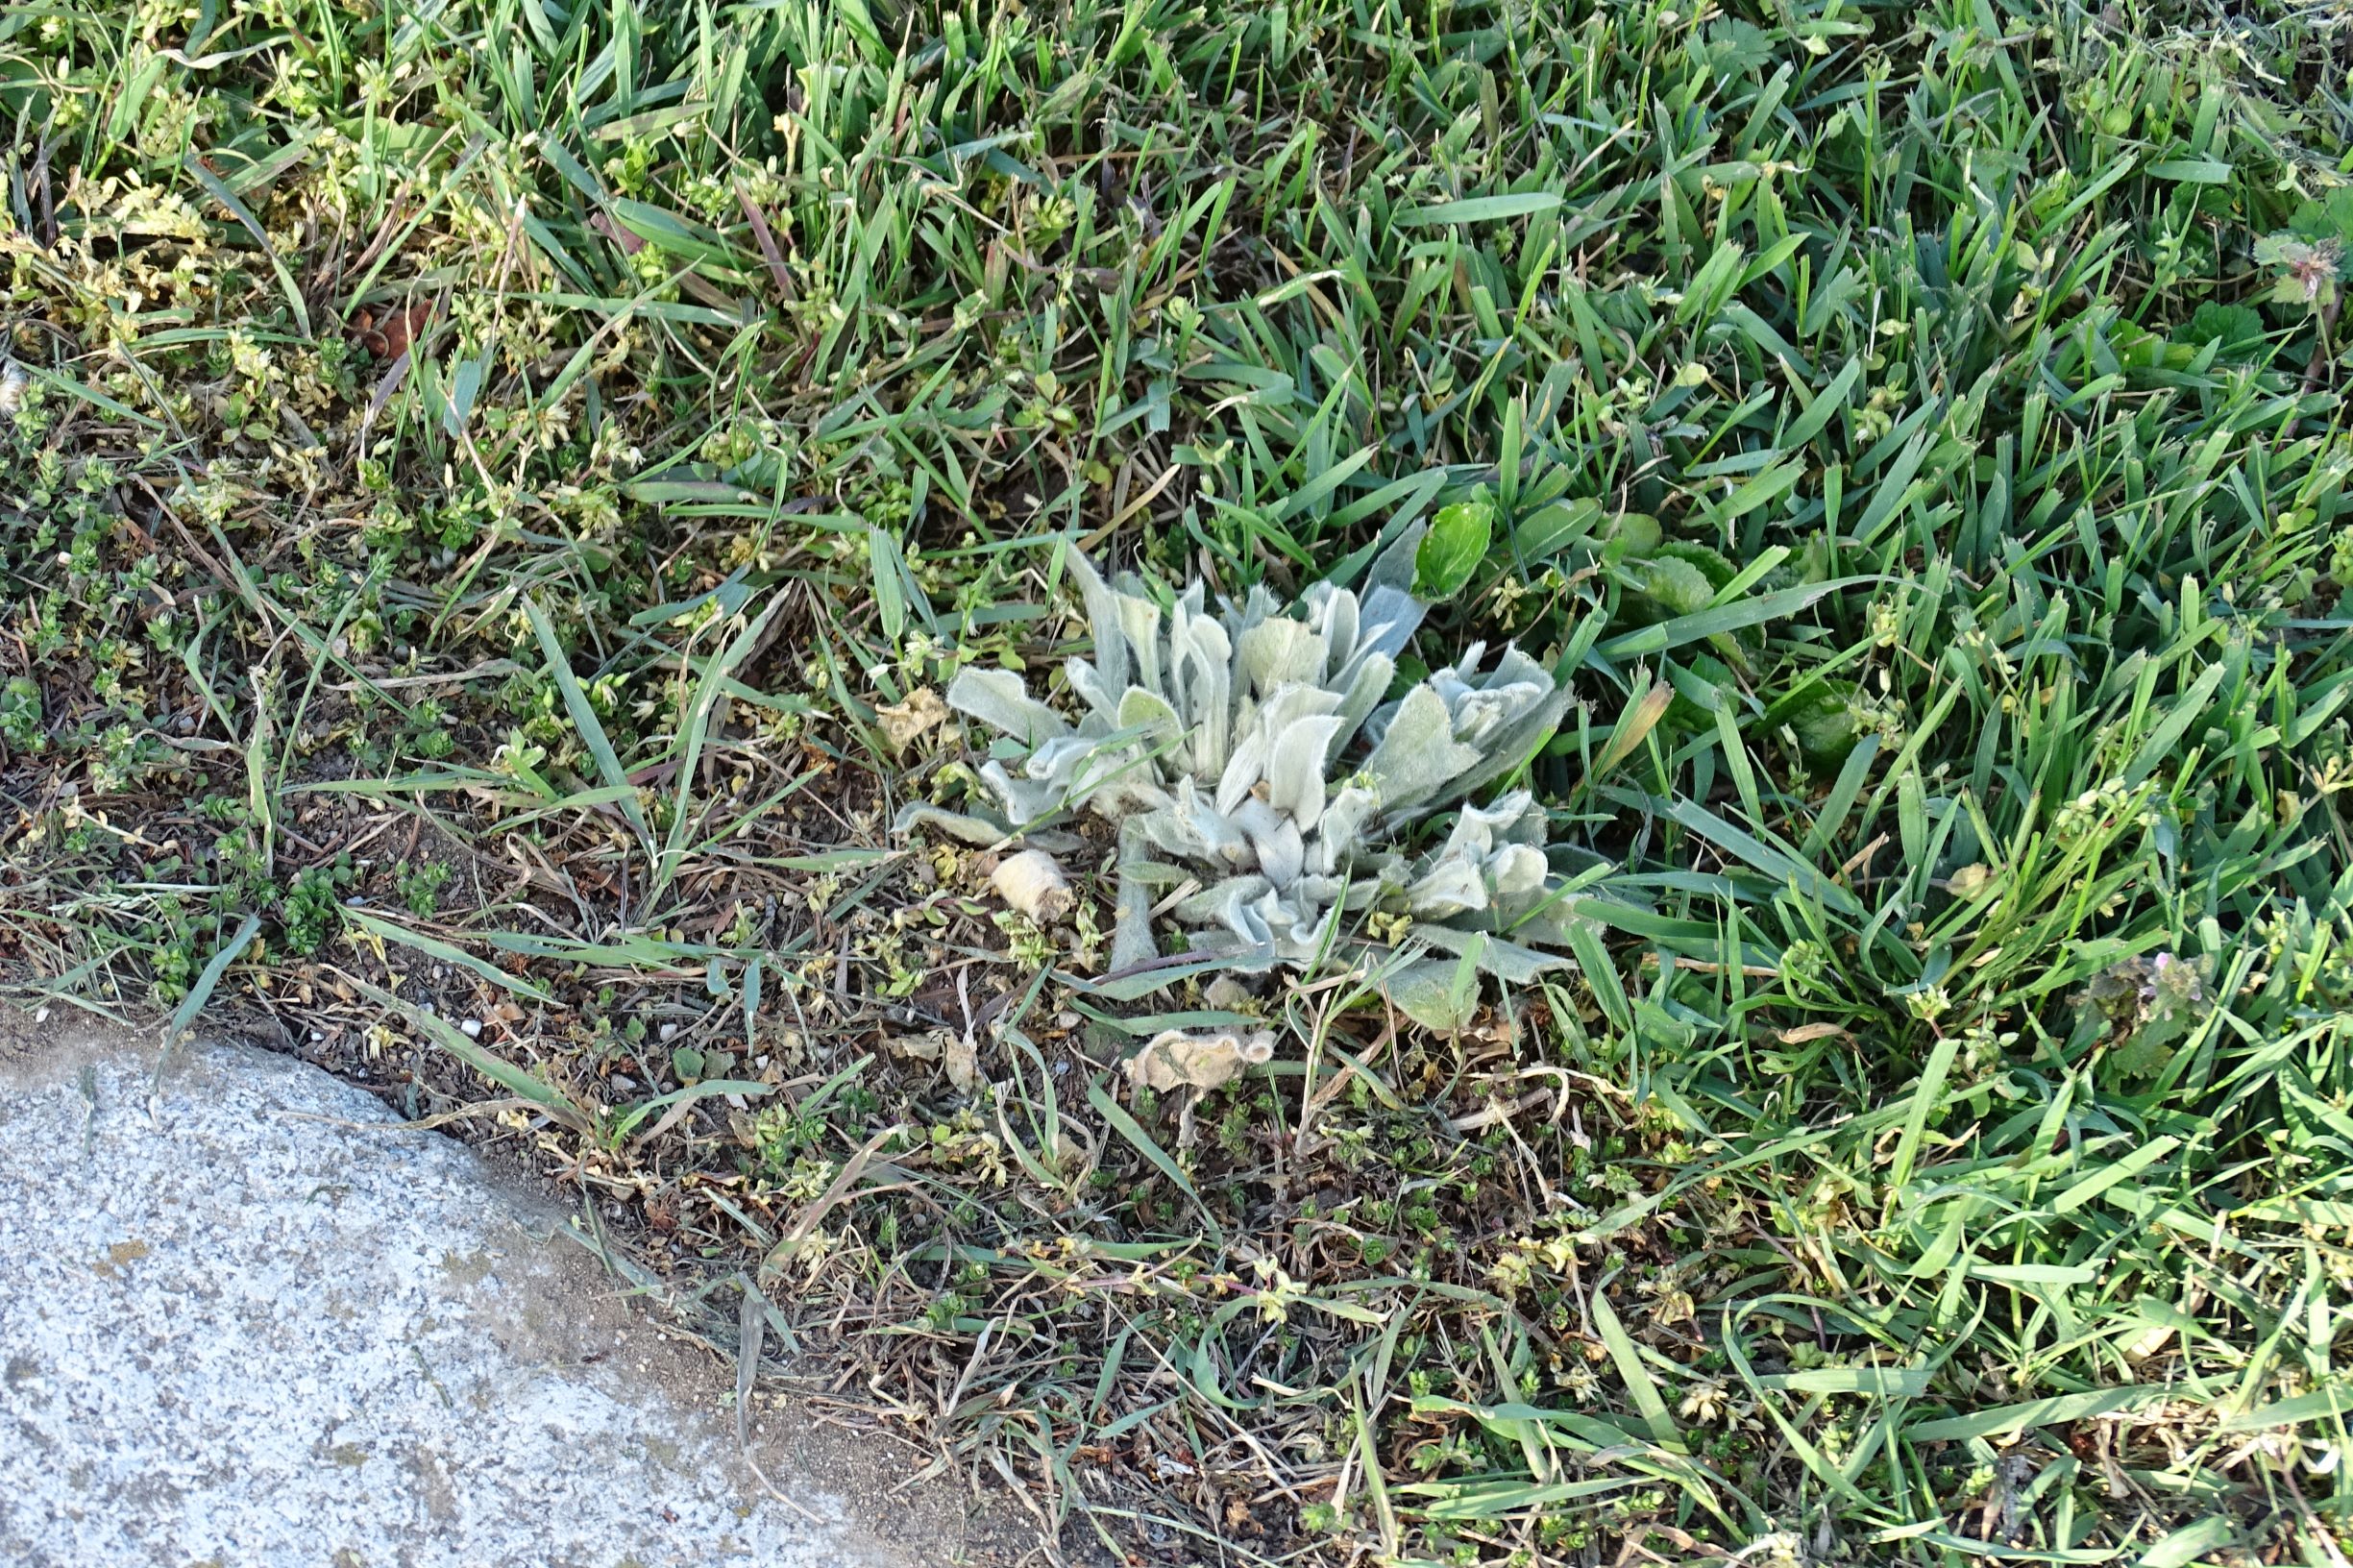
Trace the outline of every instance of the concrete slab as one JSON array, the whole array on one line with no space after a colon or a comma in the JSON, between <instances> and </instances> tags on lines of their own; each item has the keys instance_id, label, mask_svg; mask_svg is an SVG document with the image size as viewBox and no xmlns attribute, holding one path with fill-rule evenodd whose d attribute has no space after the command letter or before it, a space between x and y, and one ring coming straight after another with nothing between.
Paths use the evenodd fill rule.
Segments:
<instances>
[{"instance_id":1,"label":"concrete slab","mask_svg":"<svg viewBox=\"0 0 2353 1568\"><path fill-rule=\"evenodd\" d=\"M0 1072L0 1560L19 1568L653 1568L747 1562L766 1568L949 1563L965 1554L886 1547L864 1528L874 1512L769 1471L799 1508L763 1493L736 1454L720 1379L644 1324L580 1249L551 1233L559 1219L444 1136L398 1129L380 1103L312 1066L228 1044L188 1048L154 1088L149 1056L124 1046L38 1041Z\"/></svg>"}]
</instances>

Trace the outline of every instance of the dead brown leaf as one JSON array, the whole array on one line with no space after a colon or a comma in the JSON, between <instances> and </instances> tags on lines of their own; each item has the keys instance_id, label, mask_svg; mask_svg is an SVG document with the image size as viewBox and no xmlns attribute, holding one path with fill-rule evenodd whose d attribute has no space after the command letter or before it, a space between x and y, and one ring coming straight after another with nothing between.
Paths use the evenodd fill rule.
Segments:
<instances>
[{"instance_id":1,"label":"dead brown leaf","mask_svg":"<svg viewBox=\"0 0 2353 1568\"><path fill-rule=\"evenodd\" d=\"M976 1046L964 1036L951 1029L936 1028L921 1035L895 1037L887 1041L887 1048L897 1058L939 1064L957 1092L970 1094L980 1084Z\"/></svg>"},{"instance_id":2,"label":"dead brown leaf","mask_svg":"<svg viewBox=\"0 0 2353 1568\"><path fill-rule=\"evenodd\" d=\"M1049 854L1032 848L1010 856L1001 862L992 875L992 885L1013 909L1042 923L1050 922L1068 913L1075 903L1075 894L1058 863Z\"/></svg>"},{"instance_id":3,"label":"dead brown leaf","mask_svg":"<svg viewBox=\"0 0 2353 1568\"><path fill-rule=\"evenodd\" d=\"M916 689L901 702L878 707L876 711L878 722L886 740L895 752L902 753L918 739L948 719L949 711L937 691L928 686Z\"/></svg>"},{"instance_id":4,"label":"dead brown leaf","mask_svg":"<svg viewBox=\"0 0 2353 1568\"><path fill-rule=\"evenodd\" d=\"M404 307L392 306L361 308L353 318L348 331L354 341L380 360L395 360L408 352L415 338L423 333L431 321L434 309L429 302L420 302Z\"/></svg>"},{"instance_id":5,"label":"dead brown leaf","mask_svg":"<svg viewBox=\"0 0 2353 1568\"><path fill-rule=\"evenodd\" d=\"M1228 1031L1197 1035L1170 1029L1154 1037L1123 1065L1133 1084L1164 1092L1186 1087L1201 1093L1228 1083L1247 1066L1262 1065L1271 1059L1276 1039L1272 1031L1258 1031L1248 1035Z\"/></svg>"}]
</instances>

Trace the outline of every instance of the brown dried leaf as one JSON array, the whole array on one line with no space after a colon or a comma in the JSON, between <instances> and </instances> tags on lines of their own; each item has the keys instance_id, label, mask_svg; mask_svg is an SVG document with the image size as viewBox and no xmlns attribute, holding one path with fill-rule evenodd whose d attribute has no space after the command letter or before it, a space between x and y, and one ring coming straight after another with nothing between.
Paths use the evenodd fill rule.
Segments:
<instances>
[{"instance_id":1,"label":"brown dried leaf","mask_svg":"<svg viewBox=\"0 0 2353 1568\"><path fill-rule=\"evenodd\" d=\"M992 884L1008 904L1020 913L1042 923L1050 922L1070 912L1076 897L1059 865L1051 856L1035 849L1013 854L1001 862L992 875Z\"/></svg>"},{"instance_id":2,"label":"brown dried leaf","mask_svg":"<svg viewBox=\"0 0 2353 1568\"><path fill-rule=\"evenodd\" d=\"M1272 1030L1243 1034L1228 1031L1198 1035L1169 1029L1148 1041L1124 1066L1132 1083L1161 1092L1186 1087L1203 1092L1228 1083L1247 1066L1262 1065L1271 1059L1276 1040Z\"/></svg>"},{"instance_id":3,"label":"brown dried leaf","mask_svg":"<svg viewBox=\"0 0 2353 1568\"><path fill-rule=\"evenodd\" d=\"M878 707L876 711L878 723L886 739L895 753L903 753L914 741L947 720L950 712L937 691L927 686L913 691L902 702Z\"/></svg>"},{"instance_id":4,"label":"brown dried leaf","mask_svg":"<svg viewBox=\"0 0 2353 1568\"><path fill-rule=\"evenodd\" d=\"M604 211L590 214L589 225L601 233L617 246L625 256L634 256L648 244L644 238L613 219Z\"/></svg>"},{"instance_id":5,"label":"brown dried leaf","mask_svg":"<svg viewBox=\"0 0 2353 1568\"><path fill-rule=\"evenodd\" d=\"M423 333L430 322L434 311L430 303L421 302L405 306L364 307L353 317L349 330L351 337L373 356L381 360L395 360L408 352L415 338Z\"/></svg>"},{"instance_id":6,"label":"brown dried leaf","mask_svg":"<svg viewBox=\"0 0 2353 1568\"><path fill-rule=\"evenodd\" d=\"M980 1086L976 1045L951 1029L938 1028L921 1035L895 1037L886 1041L888 1049L899 1059L936 1063L943 1067L951 1085L959 1093L970 1094Z\"/></svg>"},{"instance_id":7,"label":"brown dried leaf","mask_svg":"<svg viewBox=\"0 0 2353 1568\"><path fill-rule=\"evenodd\" d=\"M894 1037L886 1041L887 1047L894 1056L903 1059L936 1063L942 1056L942 1041L950 1033L943 1029L932 1031L925 1035Z\"/></svg>"},{"instance_id":8,"label":"brown dried leaf","mask_svg":"<svg viewBox=\"0 0 2353 1568\"><path fill-rule=\"evenodd\" d=\"M947 1033L942 1043L941 1061L951 1085L959 1093L971 1094L980 1085L976 1046L968 1037Z\"/></svg>"}]
</instances>

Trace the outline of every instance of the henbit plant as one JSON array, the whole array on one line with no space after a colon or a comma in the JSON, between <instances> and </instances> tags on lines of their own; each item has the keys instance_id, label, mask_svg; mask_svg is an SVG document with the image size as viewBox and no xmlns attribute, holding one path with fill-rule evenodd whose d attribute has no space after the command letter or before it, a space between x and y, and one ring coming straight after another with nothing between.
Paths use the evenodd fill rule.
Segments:
<instances>
[{"instance_id":1,"label":"henbit plant","mask_svg":"<svg viewBox=\"0 0 2353 1568\"><path fill-rule=\"evenodd\" d=\"M1160 954L1149 924L1156 898L1174 893L1167 910L1194 953L1222 954L1240 972L1311 965L1336 954L1416 955L1387 971L1391 993L1417 1018L1459 1024L1476 969L1516 983L1573 962L1560 952L1600 869L1595 857L1548 843L1546 813L1524 789L1475 804L1474 796L1514 772L1556 729L1571 698L1539 662L1511 646L1488 668L1483 643L1388 700L1401 654L1428 610L1409 589L1420 530L1413 528L1376 560L1361 593L1322 581L1287 606L1261 585L1211 614L1198 580L1164 603L1133 574L1106 582L1086 560L1070 557L1092 631L1093 652L1064 667L1084 712L1073 723L1007 670L967 669L948 688L948 704L1002 734L980 772L1003 814L958 817L921 804L901 813L900 832L927 823L979 842L1024 837L1084 808L1120 825L1115 970L1148 964ZM1441 844L1415 846L1409 834L1416 822L1451 807L1459 812Z\"/></svg>"}]
</instances>

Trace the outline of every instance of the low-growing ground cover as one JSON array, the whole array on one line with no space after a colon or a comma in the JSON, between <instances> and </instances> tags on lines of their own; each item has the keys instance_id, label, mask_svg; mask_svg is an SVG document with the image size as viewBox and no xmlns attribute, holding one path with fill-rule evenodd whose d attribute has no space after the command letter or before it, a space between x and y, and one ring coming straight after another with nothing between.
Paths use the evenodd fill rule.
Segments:
<instances>
[{"instance_id":1,"label":"low-growing ground cover","mask_svg":"<svg viewBox=\"0 0 2353 1568\"><path fill-rule=\"evenodd\" d=\"M2353 220L2342 8L2023 5L1023 7L100 4L0 11L11 355L0 396L0 960L15 993L185 1020L208 1006L576 1181L626 1266L732 1333L747 1284L795 1366L1027 1498L1043 1522L1142 1561L2341 1562L2348 1192L2352 522L2340 306ZM1362 580L1380 545L1434 522L1414 584L1434 604L1396 678L1512 640L1574 698L1550 739L1506 770L1600 892L1565 971L1452 995L1451 1030L1389 1007L1381 964L1324 962L1258 988L1114 970L1113 835L1081 821L1073 907L1025 917L999 897L997 850L891 824L906 804L984 808L990 731L942 700L966 671L1012 671L1072 712L1073 552L1229 596ZM1273 1058L1196 1095L1120 1065L1167 1026L1275 1031Z\"/></svg>"}]
</instances>

